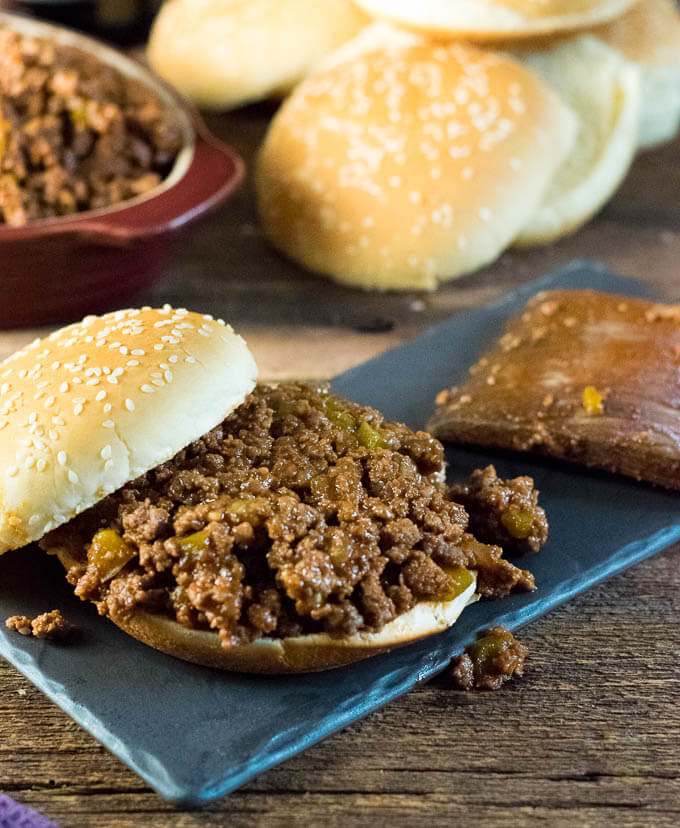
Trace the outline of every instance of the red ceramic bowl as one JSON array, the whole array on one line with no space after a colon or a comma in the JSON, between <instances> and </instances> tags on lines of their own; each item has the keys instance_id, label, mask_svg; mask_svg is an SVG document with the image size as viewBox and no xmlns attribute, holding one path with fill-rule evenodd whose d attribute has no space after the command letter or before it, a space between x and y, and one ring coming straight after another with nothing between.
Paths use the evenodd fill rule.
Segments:
<instances>
[{"instance_id":1,"label":"red ceramic bowl","mask_svg":"<svg viewBox=\"0 0 680 828\"><path fill-rule=\"evenodd\" d=\"M168 177L157 187L143 195L104 209L88 211L69 216L34 221L23 227L0 226L0 328L31 326L74 319L82 315L125 304L133 295L149 285L161 272L168 259L172 234L222 202L237 188L244 175L244 163L234 151L211 136L190 106L165 84L137 62L93 39L60 27L11 14L0 13L0 23L28 35L49 39L59 44L75 46L145 84L174 109L182 128L184 144Z\"/></svg>"}]
</instances>

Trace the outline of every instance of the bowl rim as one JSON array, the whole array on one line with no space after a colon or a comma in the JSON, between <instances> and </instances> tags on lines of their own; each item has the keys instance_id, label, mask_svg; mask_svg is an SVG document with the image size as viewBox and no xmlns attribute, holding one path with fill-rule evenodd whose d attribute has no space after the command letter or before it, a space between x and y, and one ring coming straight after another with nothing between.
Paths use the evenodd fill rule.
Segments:
<instances>
[{"instance_id":1,"label":"bowl rim","mask_svg":"<svg viewBox=\"0 0 680 828\"><path fill-rule=\"evenodd\" d=\"M10 226L0 223L0 239L17 239L35 234L76 230L84 223L94 222L99 226L104 226L108 216L134 209L162 195L177 185L191 168L198 138L220 145L237 161L237 157L232 149L207 132L196 110L177 91L138 60L93 37L57 24L35 19L22 14L0 10L0 26L28 36L50 40L56 44L75 47L117 70L127 77L138 81L157 95L171 109L178 120L182 132L183 144L176 157L170 172L159 184L147 192L102 208L82 211L68 215L36 219L19 226Z\"/></svg>"}]
</instances>

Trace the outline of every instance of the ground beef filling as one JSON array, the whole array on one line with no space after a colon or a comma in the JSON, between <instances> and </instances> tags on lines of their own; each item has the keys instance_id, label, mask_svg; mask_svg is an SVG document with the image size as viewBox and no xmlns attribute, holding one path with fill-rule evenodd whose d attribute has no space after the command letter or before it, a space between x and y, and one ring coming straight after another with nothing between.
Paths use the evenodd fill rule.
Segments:
<instances>
[{"instance_id":1,"label":"ground beef filling","mask_svg":"<svg viewBox=\"0 0 680 828\"><path fill-rule=\"evenodd\" d=\"M108 206L149 191L168 174L183 142L176 116L148 88L78 49L27 36L0 26L0 225L21 226L32 220L65 215Z\"/></svg>"},{"instance_id":2,"label":"ground beef filling","mask_svg":"<svg viewBox=\"0 0 680 828\"><path fill-rule=\"evenodd\" d=\"M500 545L507 554L537 553L548 538L548 524L544 510L538 504L538 494L532 478L523 476L508 480L499 479L493 464L483 469L476 469L465 482L451 486L449 496L465 507L469 515L469 530L482 542Z\"/></svg>"},{"instance_id":3,"label":"ground beef filling","mask_svg":"<svg viewBox=\"0 0 680 828\"><path fill-rule=\"evenodd\" d=\"M102 614L123 620L139 609L165 613L187 627L217 630L223 647L232 647L261 636L284 637L320 631L342 636L362 630L376 631L421 600L449 600L471 583L467 570L477 571L478 591L489 596L505 595L513 588L533 589L533 577L503 559L501 549L478 542L466 531L468 518L463 507L450 499L440 477L443 461L443 446L428 434L384 421L379 412L338 399L325 388L286 383L277 387L261 386L220 425L167 462L129 484L47 538L45 547L66 546L80 563L67 573L80 598L94 601Z\"/></svg>"},{"instance_id":4,"label":"ground beef filling","mask_svg":"<svg viewBox=\"0 0 680 828\"><path fill-rule=\"evenodd\" d=\"M5 622L6 627L25 636L32 636L42 639L57 641L65 639L73 632L74 628L63 616L60 610L56 609L39 615L33 619L26 616L18 615L9 617Z\"/></svg>"},{"instance_id":5,"label":"ground beef filling","mask_svg":"<svg viewBox=\"0 0 680 828\"><path fill-rule=\"evenodd\" d=\"M506 682L517 676L523 676L525 660L528 655L528 649L515 638L511 632L501 626L497 626L481 633L475 642L468 646L463 654L453 661L451 675L458 686L466 690L480 689L497 690Z\"/></svg>"}]
</instances>

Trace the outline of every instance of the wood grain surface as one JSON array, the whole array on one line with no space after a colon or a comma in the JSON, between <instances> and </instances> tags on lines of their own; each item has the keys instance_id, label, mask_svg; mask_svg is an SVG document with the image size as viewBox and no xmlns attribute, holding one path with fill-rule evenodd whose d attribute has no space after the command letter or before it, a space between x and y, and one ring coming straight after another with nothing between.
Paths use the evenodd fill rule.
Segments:
<instances>
[{"instance_id":1,"label":"wood grain surface","mask_svg":"<svg viewBox=\"0 0 680 828\"><path fill-rule=\"evenodd\" d=\"M386 708L267 773L220 802L201 811L181 811L166 804L137 777L38 692L14 669L0 660L0 790L67 826L138 826L437 825L671 826L680 824L680 597L679 550L671 549L600 586L527 628L522 637L532 650L526 677L496 693L467 694L453 690L445 676L422 686ZM304 273L266 248L260 238L249 184L229 204L181 238L170 270L140 302L170 302L223 315L245 334L266 378L327 377L384 350L449 315L483 303L573 258L596 258L619 272L648 279L670 297L680 297L680 143L640 156L625 183L607 208L583 230L556 245L531 251L509 252L491 267L430 294L363 295ZM238 147L250 165L272 109L262 106L208 119L212 129ZM0 357L36 335L36 331L0 332Z\"/></svg>"}]
</instances>

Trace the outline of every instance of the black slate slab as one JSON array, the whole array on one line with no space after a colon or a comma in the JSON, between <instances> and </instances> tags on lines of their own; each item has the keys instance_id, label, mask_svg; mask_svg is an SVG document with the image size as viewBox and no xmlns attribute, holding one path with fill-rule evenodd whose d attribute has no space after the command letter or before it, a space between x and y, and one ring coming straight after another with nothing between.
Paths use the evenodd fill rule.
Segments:
<instances>
[{"instance_id":1,"label":"black slate slab","mask_svg":"<svg viewBox=\"0 0 680 828\"><path fill-rule=\"evenodd\" d=\"M465 475L473 468L493 461L502 476L534 475L551 524L551 538L542 553L529 561L540 589L498 602L481 602L467 610L453 629L425 641L357 665L325 673L286 677L264 677L226 674L176 661L135 642L72 595L59 565L33 547L0 558L0 621L12 614L32 615L57 607L83 631L70 647L23 638L0 625L0 654L170 801L200 804L226 794L259 773L379 707L444 668L481 629L500 622L513 630L590 586L680 539L680 500L678 495L612 476L509 454L452 449L448 454L452 475ZM498 333L505 319L541 288L588 287L631 295L645 295L641 284L614 276L593 264L577 263L525 286L491 306L461 314L412 341L338 377L333 384L338 393L381 409L390 417L421 428L431 412L435 393L458 379Z\"/></svg>"}]
</instances>

